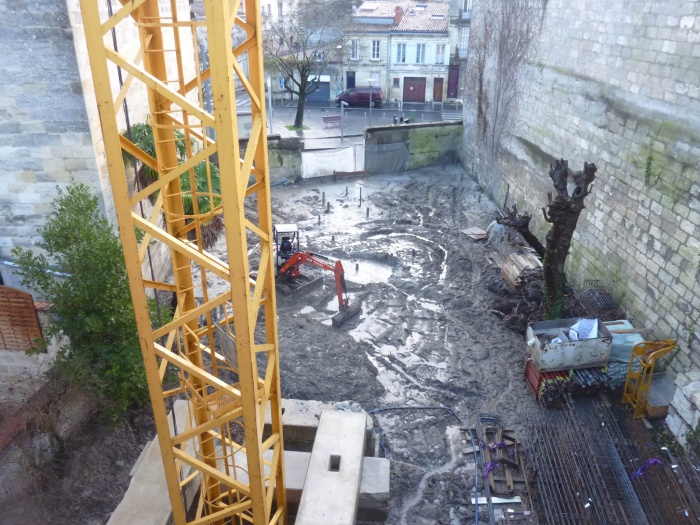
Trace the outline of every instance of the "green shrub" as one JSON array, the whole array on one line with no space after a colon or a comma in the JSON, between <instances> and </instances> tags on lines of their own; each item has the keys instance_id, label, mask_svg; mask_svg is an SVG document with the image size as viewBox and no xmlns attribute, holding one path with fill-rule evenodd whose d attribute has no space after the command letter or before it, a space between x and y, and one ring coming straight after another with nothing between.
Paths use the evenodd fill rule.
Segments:
<instances>
[{"instance_id":1,"label":"green shrub","mask_svg":"<svg viewBox=\"0 0 700 525\"><path fill-rule=\"evenodd\" d=\"M43 253L36 255L30 251L17 248L13 251L19 265L22 284L40 292L45 299L53 303L54 323L45 331L46 341L58 333L65 336L53 367L49 372L49 377L82 389L97 397L102 407L115 416L128 408L145 404L149 398L132 303L120 241L98 208L98 201L86 185L73 182L66 190L57 189L57 195L52 204L52 211L40 232L42 239L37 245ZM50 273L52 269L63 273L63 277L57 279Z\"/></svg>"}]
</instances>

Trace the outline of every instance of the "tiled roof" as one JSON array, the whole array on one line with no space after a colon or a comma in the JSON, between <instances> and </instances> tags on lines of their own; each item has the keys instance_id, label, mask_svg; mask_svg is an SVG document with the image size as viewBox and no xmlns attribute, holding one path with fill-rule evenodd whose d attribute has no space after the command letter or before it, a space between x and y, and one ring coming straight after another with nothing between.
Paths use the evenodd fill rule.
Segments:
<instances>
[{"instance_id":1,"label":"tiled roof","mask_svg":"<svg viewBox=\"0 0 700 525\"><path fill-rule=\"evenodd\" d=\"M405 1L371 0L363 3L353 15L352 31L361 32L421 32L447 32L448 26L448 15L449 3L439 1ZM380 24L362 23L363 19L392 18L392 24ZM403 15L399 24L394 24L393 19L397 5L403 8Z\"/></svg>"}]
</instances>

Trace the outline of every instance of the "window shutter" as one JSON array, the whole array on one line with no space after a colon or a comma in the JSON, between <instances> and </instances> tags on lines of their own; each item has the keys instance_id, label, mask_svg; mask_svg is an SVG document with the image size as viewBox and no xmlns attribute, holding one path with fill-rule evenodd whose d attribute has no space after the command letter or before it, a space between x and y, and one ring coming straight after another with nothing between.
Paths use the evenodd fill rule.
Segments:
<instances>
[{"instance_id":1,"label":"window shutter","mask_svg":"<svg viewBox=\"0 0 700 525\"><path fill-rule=\"evenodd\" d=\"M436 45L431 43L426 45L426 52L425 63L428 64L433 64L435 63L436 55Z\"/></svg>"},{"instance_id":2,"label":"window shutter","mask_svg":"<svg viewBox=\"0 0 700 525\"><path fill-rule=\"evenodd\" d=\"M444 63L445 65L449 65L450 57L450 45L448 44L445 45L445 50Z\"/></svg>"}]
</instances>

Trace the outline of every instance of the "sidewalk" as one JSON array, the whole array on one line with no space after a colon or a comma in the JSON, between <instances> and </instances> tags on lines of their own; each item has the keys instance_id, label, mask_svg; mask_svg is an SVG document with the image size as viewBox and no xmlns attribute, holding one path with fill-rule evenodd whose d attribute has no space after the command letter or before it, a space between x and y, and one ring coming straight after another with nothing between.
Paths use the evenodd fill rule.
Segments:
<instances>
[{"instance_id":1,"label":"sidewalk","mask_svg":"<svg viewBox=\"0 0 700 525\"><path fill-rule=\"evenodd\" d=\"M302 131L293 131L286 128L287 125L293 125L296 114L296 106L272 106L272 130L268 129L268 133L285 137L300 137L304 139L306 148L329 148L354 145L363 142L364 131L369 125L370 113L369 108L350 108L346 109L343 126L344 139L341 143L341 128L338 122L324 124L322 116L340 115L340 108L318 107L307 107L305 111L304 126L309 128ZM390 125L394 123L394 115L401 116L396 107L382 107L372 108L371 115L371 126L377 126ZM415 111L415 122L442 122L442 116L440 112L423 109L412 110L405 106L403 114L406 118L411 116L411 111Z\"/></svg>"}]
</instances>

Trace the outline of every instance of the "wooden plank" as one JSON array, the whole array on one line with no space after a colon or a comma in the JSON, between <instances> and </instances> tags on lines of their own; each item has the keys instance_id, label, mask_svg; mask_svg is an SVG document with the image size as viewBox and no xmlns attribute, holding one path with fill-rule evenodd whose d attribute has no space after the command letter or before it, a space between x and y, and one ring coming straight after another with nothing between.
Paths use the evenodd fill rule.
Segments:
<instances>
[{"instance_id":1,"label":"wooden plank","mask_svg":"<svg viewBox=\"0 0 700 525\"><path fill-rule=\"evenodd\" d=\"M26 351L34 346L34 340L43 336L32 296L28 293L6 286L0 286L0 349L12 351Z\"/></svg>"}]
</instances>

